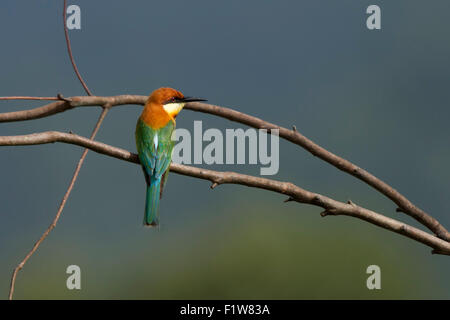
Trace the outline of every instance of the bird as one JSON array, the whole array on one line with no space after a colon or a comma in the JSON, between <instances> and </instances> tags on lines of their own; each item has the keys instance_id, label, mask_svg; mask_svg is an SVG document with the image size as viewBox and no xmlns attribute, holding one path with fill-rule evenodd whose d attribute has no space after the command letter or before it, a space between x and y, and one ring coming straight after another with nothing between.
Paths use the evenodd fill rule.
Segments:
<instances>
[{"instance_id":1,"label":"bird","mask_svg":"<svg viewBox=\"0 0 450 320\"><path fill-rule=\"evenodd\" d=\"M175 118L188 102L203 101L208 101L204 99L191 97L186 97L179 91L172 88L162 87L152 92L149 96L146 102L143 110L137 122L135 133L136 145L141 166L143 170L147 187L144 220L144 225L154 227L159 225L159 201L162 196L162 192L168 176L174 145L172 138L172 134L176 126Z\"/></svg>"}]
</instances>

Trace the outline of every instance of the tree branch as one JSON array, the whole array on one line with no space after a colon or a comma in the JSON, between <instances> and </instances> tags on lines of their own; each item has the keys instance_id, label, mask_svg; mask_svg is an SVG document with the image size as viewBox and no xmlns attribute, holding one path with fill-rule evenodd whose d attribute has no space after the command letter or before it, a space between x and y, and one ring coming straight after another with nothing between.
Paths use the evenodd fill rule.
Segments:
<instances>
[{"instance_id":1,"label":"tree branch","mask_svg":"<svg viewBox=\"0 0 450 320\"><path fill-rule=\"evenodd\" d=\"M421 209L416 206L404 196L385 182L347 160L340 157L318 145L298 132L297 128L291 130L229 108L196 102L186 104L185 108L195 111L214 115L258 129L278 129L280 137L297 145L303 148L312 154L341 170L353 176L366 183L384 195L395 203L399 208L398 212L402 212L412 217L425 226L440 238L450 242L450 233L434 218ZM129 104L135 104L144 105L147 98L146 96L132 95L118 95L120 96L102 97L94 97L79 96L69 98L70 102L62 101L51 103L41 107L33 109L0 114L0 122L18 121L35 119L51 115L77 107L92 106L97 106L107 103L111 107Z\"/></svg>"},{"instance_id":2,"label":"tree branch","mask_svg":"<svg viewBox=\"0 0 450 320\"><path fill-rule=\"evenodd\" d=\"M23 96L10 96L8 97L0 97L0 100L49 100L47 101L54 100L60 100L60 98L56 97L41 97Z\"/></svg>"},{"instance_id":3,"label":"tree branch","mask_svg":"<svg viewBox=\"0 0 450 320\"><path fill-rule=\"evenodd\" d=\"M350 201L346 203L340 202L320 194L303 189L292 183L263 178L232 172L223 172L172 163L170 167L171 172L210 181L215 186L222 184L237 184L271 191L289 196L289 200L321 207L325 210L321 215L343 215L357 218L404 236L424 244L432 248L434 253L439 254L450 255L450 243L428 233L399 221L359 206ZM133 163L139 164L139 159L137 155L126 150L118 148L71 133L66 133L54 131L16 136L0 136L0 145L5 146L35 145L59 142L82 146L102 154Z\"/></svg>"},{"instance_id":4,"label":"tree branch","mask_svg":"<svg viewBox=\"0 0 450 320\"><path fill-rule=\"evenodd\" d=\"M66 111L76 107L95 106L103 106L107 105L109 108L122 105L133 104L144 105L148 97L137 95L120 95L118 96L105 97L89 96L84 96L65 98L62 97L58 98L51 98L53 99L61 100L39 107L27 110L16 111L12 112L0 113L0 122L11 122L31 120L42 118ZM11 98L17 98L15 97L0 97L0 100L18 100L16 99L8 99ZM31 98L41 98L39 97L23 97L23 100L36 100ZM38 99L41 100L48 100L46 99Z\"/></svg>"}]
</instances>

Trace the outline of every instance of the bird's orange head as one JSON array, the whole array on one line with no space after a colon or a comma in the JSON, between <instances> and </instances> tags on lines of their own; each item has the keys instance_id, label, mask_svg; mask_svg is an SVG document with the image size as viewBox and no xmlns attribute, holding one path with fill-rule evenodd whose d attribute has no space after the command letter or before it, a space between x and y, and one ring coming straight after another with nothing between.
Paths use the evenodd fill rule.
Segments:
<instances>
[{"instance_id":1,"label":"bird's orange head","mask_svg":"<svg viewBox=\"0 0 450 320\"><path fill-rule=\"evenodd\" d=\"M170 88L159 88L152 92L150 95L147 103L151 102L152 103L161 104L159 105L164 105L171 102L175 102L175 100L180 100L184 98L184 96L180 91Z\"/></svg>"},{"instance_id":2,"label":"bird's orange head","mask_svg":"<svg viewBox=\"0 0 450 320\"><path fill-rule=\"evenodd\" d=\"M163 127L170 121L174 121L175 118L187 102L202 101L207 101L204 99L189 97L185 97L181 92L171 88L159 88L151 93L145 105L141 118L145 123L155 129Z\"/></svg>"}]
</instances>

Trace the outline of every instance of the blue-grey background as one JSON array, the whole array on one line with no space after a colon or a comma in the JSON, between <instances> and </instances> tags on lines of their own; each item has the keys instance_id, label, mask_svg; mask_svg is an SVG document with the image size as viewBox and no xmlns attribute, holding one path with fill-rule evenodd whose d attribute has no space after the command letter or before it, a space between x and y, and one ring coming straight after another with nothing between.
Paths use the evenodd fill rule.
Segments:
<instances>
[{"instance_id":1,"label":"blue-grey background","mask_svg":"<svg viewBox=\"0 0 450 320\"><path fill-rule=\"evenodd\" d=\"M392 185L450 228L450 153L449 142L450 62L449 21L450 2L443 0L428 1L312 1L74 1L82 10L82 29L70 31L74 55L86 82L96 95L147 94L161 86L173 86L186 94L207 97L211 103L228 106L287 127L295 124L299 131L326 148L354 162ZM15 297L20 299L51 298L74 299L131 298L450 298L450 257L431 255L428 247L350 217L319 217L319 208L284 202L284 197L261 190L225 185L210 191L208 182L171 174L161 206L161 228L153 231L142 227L146 183L138 166L90 152L58 225L18 276ZM0 294L6 299L12 271L52 221L82 150L78 147L62 144L0 148ZM84 94L68 60L63 34L61 1L32 1L2 0L0 6L0 96L19 95L52 96L59 92L67 96ZM302 187L343 201L350 200L387 215L417 225L411 218L395 212L395 205L365 184L318 160L297 146L280 141L280 172L272 178L291 181ZM80 108L44 119L0 125L0 135L24 134L49 130L71 131L88 137L100 112L99 108ZM110 111L98 135L97 140L135 152L134 129L141 106L124 106ZM178 127L191 128L194 120L203 120L203 127L238 128L237 123L185 110L178 118ZM366 267L374 263L382 267L382 291L369 291L366 287ZM377 3L382 9L382 31L369 31L366 27L366 7ZM66 290L67 265L78 264L82 271L82 291ZM32 108L46 103L33 101L8 101L0 104L0 112ZM213 168L258 174L259 166L223 166Z\"/></svg>"}]
</instances>

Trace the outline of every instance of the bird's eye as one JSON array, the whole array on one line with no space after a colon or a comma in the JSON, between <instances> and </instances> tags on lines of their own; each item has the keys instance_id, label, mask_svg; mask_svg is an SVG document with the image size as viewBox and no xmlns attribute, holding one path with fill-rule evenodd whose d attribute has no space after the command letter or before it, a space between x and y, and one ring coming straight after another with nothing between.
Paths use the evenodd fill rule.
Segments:
<instances>
[{"instance_id":1,"label":"bird's eye","mask_svg":"<svg viewBox=\"0 0 450 320\"><path fill-rule=\"evenodd\" d=\"M173 103L175 101L175 97L172 97L171 100Z\"/></svg>"}]
</instances>

